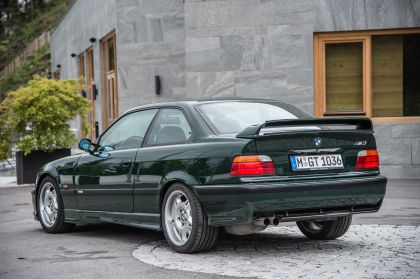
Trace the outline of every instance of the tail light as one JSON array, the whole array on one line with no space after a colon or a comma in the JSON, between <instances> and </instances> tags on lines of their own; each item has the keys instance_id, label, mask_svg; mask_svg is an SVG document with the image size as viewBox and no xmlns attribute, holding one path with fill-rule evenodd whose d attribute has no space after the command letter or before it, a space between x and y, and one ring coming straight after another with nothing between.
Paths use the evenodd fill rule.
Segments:
<instances>
[{"instance_id":1,"label":"tail light","mask_svg":"<svg viewBox=\"0 0 420 279\"><path fill-rule=\"evenodd\" d=\"M372 169L379 168L379 158L378 151L376 150L364 150L358 152L356 164L356 169Z\"/></svg>"},{"instance_id":2,"label":"tail light","mask_svg":"<svg viewBox=\"0 0 420 279\"><path fill-rule=\"evenodd\" d=\"M248 155L244 156L236 156L233 161L231 169L231 176L246 176L267 175L275 175L276 173L275 167L273 161L269 156L263 155Z\"/></svg>"}]
</instances>

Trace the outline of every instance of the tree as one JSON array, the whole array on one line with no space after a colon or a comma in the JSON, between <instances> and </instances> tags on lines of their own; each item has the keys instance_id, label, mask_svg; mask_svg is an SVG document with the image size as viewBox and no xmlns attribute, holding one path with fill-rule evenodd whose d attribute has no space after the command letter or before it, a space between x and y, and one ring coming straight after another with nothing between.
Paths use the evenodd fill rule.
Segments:
<instances>
[{"instance_id":1,"label":"tree","mask_svg":"<svg viewBox=\"0 0 420 279\"><path fill-rule=\"evenodd\" d=\"M0 126L2 133L10 138L11 131L17 133L19 137L17 147L27 155L33 150L38 150L51 151L58 148L68 148L75 144L77 140L76 135L71 131L68 122L80 114L84 123L83 131L87 132L89 128L86 123L87 112L90 106L88 101L77 92L82 89L80 81L76 80L51 80L44 77L34 76L34 79L30 81L27 85L9 93L3 102L0 116L3 122Z\"/></svg>"}]
</instances>

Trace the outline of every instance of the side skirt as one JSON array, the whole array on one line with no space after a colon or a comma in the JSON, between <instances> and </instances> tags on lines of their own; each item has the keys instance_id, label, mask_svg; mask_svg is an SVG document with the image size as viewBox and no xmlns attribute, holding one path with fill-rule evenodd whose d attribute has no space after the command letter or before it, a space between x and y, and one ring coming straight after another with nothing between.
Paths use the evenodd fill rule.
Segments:
<instances>
[{"instance_id":1,"label":"side skirt","mask_svg":"<svg viewBox=\"0 0 420 279\"><path fill-rule=\"evenodd\" d=\"M160 214L144 213L135 213L115 212L95 211L83 210L69 209L65 209L65 221L71 223L81 224L104 223L111 223L129 226L139 228L155 230L160 231L161 229L160 218Z\"/></svg>"}]
</instances>

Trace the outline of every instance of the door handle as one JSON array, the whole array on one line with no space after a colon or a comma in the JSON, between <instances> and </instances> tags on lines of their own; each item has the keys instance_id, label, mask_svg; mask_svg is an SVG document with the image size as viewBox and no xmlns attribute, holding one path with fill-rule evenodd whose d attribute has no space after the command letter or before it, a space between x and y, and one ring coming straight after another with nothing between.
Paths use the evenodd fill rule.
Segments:
<instances>
[{"instance_id":1,"label":"door handle","mask_svg":"<svg viewBox=\"0 0 420 279\"><path fill-rule=\"evenodd\" d=\"M123 167L127 167L130 166L131 160L129 159L123 159L122 158L121 163Z\"/></svg>"},{"instance_id":2,"label":"door handle","mask_svg":"<svg viewBox=\"0 0 420 279\"><path fill-rule=\"evenodd\" d=\"M101 174L105 174L103 175L110 174L114 174L118 172L118 170L105 169L101 171Z\"/></svg>"}]
</instances>

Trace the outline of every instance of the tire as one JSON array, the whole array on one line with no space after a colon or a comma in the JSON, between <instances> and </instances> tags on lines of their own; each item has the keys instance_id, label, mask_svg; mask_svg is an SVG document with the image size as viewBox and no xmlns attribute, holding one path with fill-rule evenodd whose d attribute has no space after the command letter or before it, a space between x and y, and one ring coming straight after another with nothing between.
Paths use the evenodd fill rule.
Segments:
<instances>
[{"instance_id":1,"label":"tire","mask_svg":"<svg viewBox=\"0 0 420 279\"><path fill-rule=\"evenodd\" d=\"M352 219L352 215L346 215L348 216L339 217L333 220L319 221L298 221L297 225L301 232L306 236L311 239L322 240L330 240L335 239L344 235L350 227Z\"/></svg>"},{"instance_id":2,"label":"tire","mask_svg":"<svg viewBox=\"0 0 420 279\"><path fill-rule=\"evenodd\" d=\"M65 222L64 211L64 207L58 186L54 179L51 177L47 177L43 179L37 192L37 197L36 202L38 215L41 225L46 232L54 234L66 232L72 230L75 226L75 224Z\"/></svg>"},{"instance_id":3,"label":"tire","mask_svg":"<svg viewBox=\"0 0 420 279\"><path fill-rule=\"evenodd\" d=\"M161 210L161 221L165 237L170 247L175 251L181 253L195 253L205 251L211 249L214 245L216 241L218 233L218 227L208 226L207 218L196 195L186 186L180 183L175 183L169 188L164 197Z\"/></svg>"}]
</instances>

